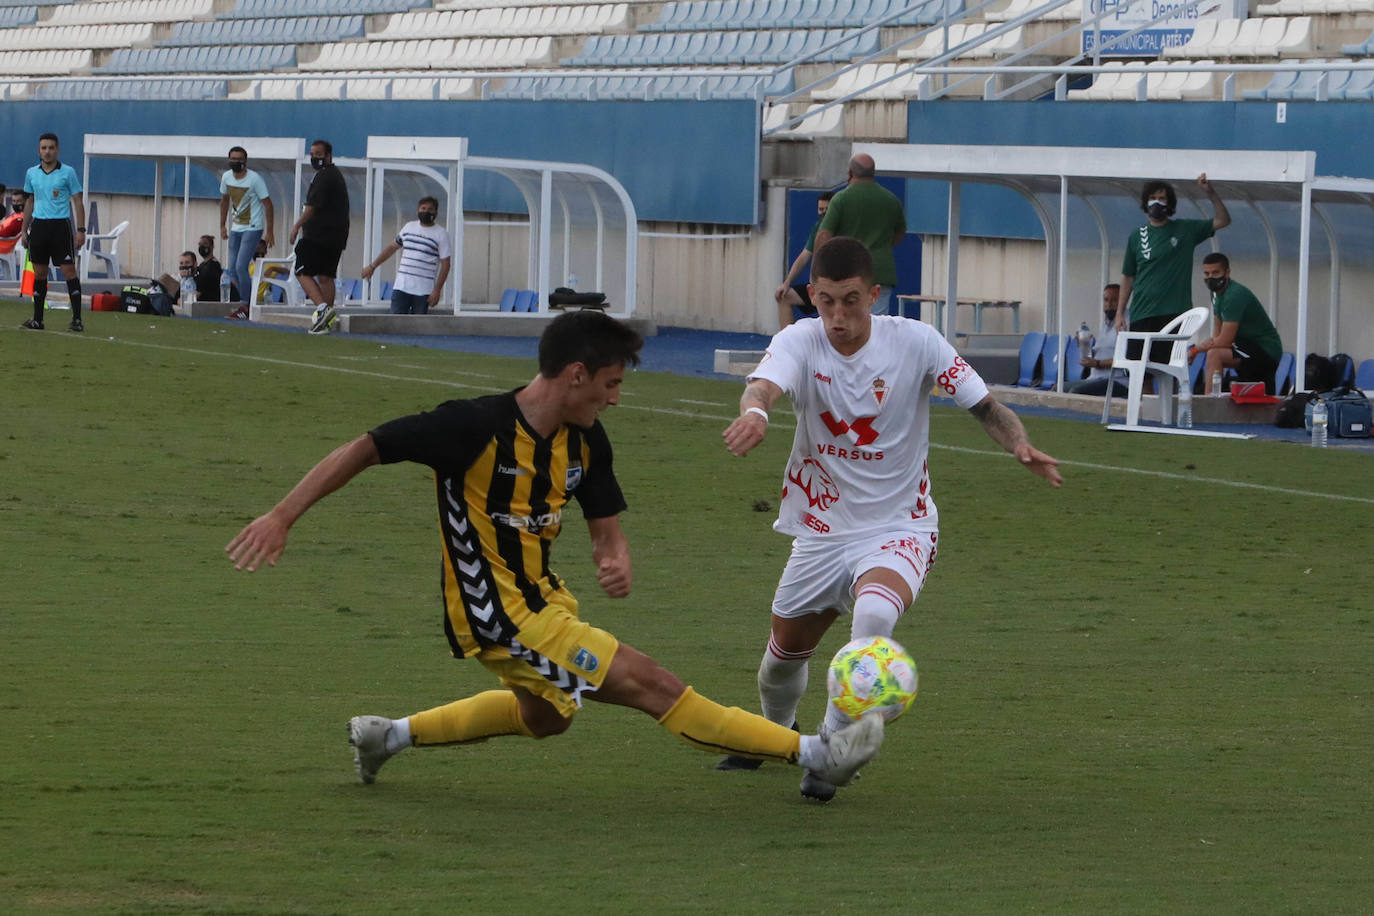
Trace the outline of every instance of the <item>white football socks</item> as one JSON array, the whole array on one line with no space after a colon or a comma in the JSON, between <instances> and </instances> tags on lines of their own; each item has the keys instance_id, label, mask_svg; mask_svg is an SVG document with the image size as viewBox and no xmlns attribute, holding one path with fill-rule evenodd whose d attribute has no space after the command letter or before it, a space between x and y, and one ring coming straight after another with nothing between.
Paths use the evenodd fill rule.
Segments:
<instances>
[{"instance_id":1,"label":"white football socks","mask_svg":"<svg viewBox=\"0 0 1374 916\"><path fill-rule=\"evenodd\" d=\"M807 686L809 662L814 650L798 653L790 653L782 650L770 635L769 644L762 658L758 672L758 682L762 714L771 721L789 727L797 720L797 709Z\"/></svg>"},{"instance_id":2,"label":"white football socks","mask_svg":"<svg viewBox=\"0 0 1374 916\"><path fill-rule=\"evenodd\" d=\"M891 637L897 621L906 609L900 597L893 589L874 581L862 586L855 597L851 630L851 639L879 636Z\"/></svg>"},{"instance_id":3,"label":"white football socks","mask_svg":"<svg viewBox=\"0 0 1374 916\"><path fill-rule=\"evenodd\" d=\"M401 750L412 746L412 742L408 718L404 718L391 720L391 725L386 734L386 749L388 753L393 755Z\"/></svg>"}]
</instances>

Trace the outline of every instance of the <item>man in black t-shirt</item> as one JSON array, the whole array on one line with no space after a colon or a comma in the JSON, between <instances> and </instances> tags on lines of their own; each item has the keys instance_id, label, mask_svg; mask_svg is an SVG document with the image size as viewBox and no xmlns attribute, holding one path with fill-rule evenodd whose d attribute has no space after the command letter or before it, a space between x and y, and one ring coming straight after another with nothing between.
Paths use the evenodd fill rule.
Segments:
<instances>
[{"instance_id":1,"label":"man in black t-shirt","mask_svg":"<svg viewBox=\"0 0 1374 916\"><path fill-rule=\"evenodd\" d=\"M374 464L413 461L433 468L442 562L443 626L454 657L476 658L503 686L405 717L356 716L347 724L356 770L362 783L372 783L380 767L393 755L411 746L466 744L508 734L539 738L565 732L584 699L635 708L650 715L666 729L696 749L799 764L842 786L876 753L883 736L882 717L873 714L823 740L739 709L722 707L694 691L655 660L580 619L578 602L548 563L570 499L577 498L588 525L599 586L613 599L628 596L632 581L629 547L617 516L626 506L613 470L611 446L597 415L617 401L627 365L637 364L642 340L633 330L596 309L563 313L550 323L540 340L538 374L527 386L505 394L446 402L431 411L390 421L340 447L316 465L274 509L250 523L225 547L236 568L253 571L263 562L273 566L285 549L288 530L312 505Z\"/></svg>"},{"instance_id":2,"label":"man in black t-shirt","mask_svg":"<svg viewBox=\"0 0 1374 916\"><path fill-rule=\"evenodd\" d=\"M317 307L312 317L311 333L327 333L337 319L333 304L338 265L349 235L349 198L345 180L339 169L333 164L332 143L318 138L310 146L310 163L316 174L309 187L303 212L291 229L290 238L295 247L296 262L295 274L306 295Z\"/></svg>"}]
</instances>

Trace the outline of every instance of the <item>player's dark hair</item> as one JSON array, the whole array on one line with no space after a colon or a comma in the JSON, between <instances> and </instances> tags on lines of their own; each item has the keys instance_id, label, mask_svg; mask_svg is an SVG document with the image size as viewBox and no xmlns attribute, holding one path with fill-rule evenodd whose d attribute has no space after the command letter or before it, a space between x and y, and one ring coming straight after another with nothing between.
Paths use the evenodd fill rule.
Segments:
<instances>
[{"instance_id":1,"label":"player's dark hair","mask_svg":"<svg viewBox=\"0 0 1374 916\"><path fill-rule=\"evenodd\" d=\"M865 287L873 286L874 270L872 256L864 245L854 238L839 236L832 238L814 252L811 270L812 281L822 278L837 281L858 277L862 279Z\"/></svg>"},{"instance_id":2,"label":"player's dark hair","mask_svg":"<svg viewBox=\"0 0 1374 916\"><path fill-rule=\"evenodd\" d=\"M233 153L238 152L243 153L246 160L248 154L246 149L240 146L232 146L228 151L228 155L232 155Z\"/></svg>"},{"instance_id":3,"label":"player's dark hair","mask_svg":"<svg viewBox=\"0 0 1374 916\"><path fill-rule=\"evenodd\" d=\"M426 196L419 199L416 207L429 203L433 204L437 210L439 207L439 203L436 197L430 196Z\"/></svg>"},{"instance_id":4,"label":"player's dark hair","mask_svg":"<svg viewBox=\"0 0 1374 916\"><path fill-rule=\"evenodd\" d=\"M1213 252L1205 255L1202 262L1204 265L1211 264L1220 264L1224 270L1229 270L1230 266L1228 257L1222 253L1218 252Z\"/></svg>"},{"instance_id":5,"label":"player's dark hair","mask_svg":"<svg viewBox=\"0 0 1374 916\"><path fill-rule=\"evenodd\" d=\"M1119 292L1120 288L1120 283L1113 282L1105 285L1103 289L1106 290L1115 290Z\"/></svg>"},{"instance_id":6,"label":"player's dark hair","mask_svg":"<svg viewBox=\"0 0 1374 916\"><path fill-rule=\"evenodd\" d=\"M39 138L40 143L45 140L51 140L56 144L60 146L60 142L58 136L52 132L46 132L41 134Z\"/></svg>"},{"instance_id":7,"label":"player's dark hair","mask_svg":"<svg viewBox=\"0 0 1374 916\"><path fill-rule=\"evenodd\" d=\"M311 142L311 147L320 146L323 148L326 155L332 156L333 150L332 145L329 141L322 139L317 139Z\"/></svg>"},{"instance_id":8,"label":"player's dark hair","mask_svg":"<svg viewBox=\"0 0 1374 916\"><path fill-rule=\"evenodd\" d=\"M830 201L838 192L834 189L829 189L821 192L819 195L818 200L823 201Z\"/></svg>"},{"instance_id":9,"label":"player's dark hair","mask_svg":"<svg viewBox=\"0 0 1374 916\"><path fill-rule=\"evenodd\" d=\"M1151 196L1161 189L1165 191L1167 196L1166 214L1171 217L1175 214L1177 207L1177 195L1172 185L1168 182L1160 180L1153 180L1145 182L1140 197L1140 208L1148 214L1148 203Z\"/></svg>"},{"instance_id":10,"label":"player's dark hair","mask_svg":"<svg viewBox=\"0 0 1374 916\"><path fill-rule=\"evenodd\" d=\"M188 257L192 260L193 264L197 263L197 256L195 252L187 250L182 252L179 256L179 261L181 257Z\"/></svg>"},{"instance_id":11,"label":"player's dark hair","mask_svg":"<svg viewBox=\"0 0 1374 916\"><path fill-rule=\"evenodd\" d=\"M606 315L598 309L584 309L578 311L564 312L552 321L542 334L539 345L539 373L546 378L554 378L570 364L581 362L591 374L612 365L637 366L643 338L627 325Z\"/></svg>"}]
</instances>

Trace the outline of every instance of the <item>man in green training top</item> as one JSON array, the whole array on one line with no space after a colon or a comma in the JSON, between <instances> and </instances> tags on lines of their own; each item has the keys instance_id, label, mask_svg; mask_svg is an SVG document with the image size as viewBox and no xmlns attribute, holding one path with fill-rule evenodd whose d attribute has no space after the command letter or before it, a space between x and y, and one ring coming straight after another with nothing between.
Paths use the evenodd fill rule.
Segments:
<instances>
[{"instance_id":1,"label":"man in green training top","mask_svg":"<svg viewBox=\"0 0 1374 916\"><path fill-rule=\"evenodd\" d=\"M902 204L898 197L876 182L876 167L872 156L860 153L851 158L848 169L848 186L833 197L814 239L814 250L818 250L833 237L844 236L855 238L864 245L872 257L875 283L881 287L880 294L870 308L872 314L887 315L897 279L893 249L906 234L906 222Z\"/></svg>"},{"instance_id":2,"label":"man in green training top","mask_svg":"<svg viewBox=\"0 0 1374 916\"><path fill-rule=\"evenodd\" d=\"M1193 251L1196 246L1230 224L1231 216L1204 172L1196 180L1214 206L1214 219L1177 220L1172 218L1177 208L1177 196L1169 182L1158 180L1147 181L1142 190L1140 204L1148 219L1147 224L1132 232L1127 240L1116 321L1117 331L1125 329L1125 316L1129 309L1129 330L1135 332L1158 331L1179 315L1190 309L1193 272ZM1152 347L1151 360L1167 363L1171 344L1161 341ZM1127 358L1138 358L1141 348L1138 342L1128 343Z\"/></svg>"},{"instance_id":3,"label":"man in green training top","mask_svg":"<svg viewBox=\"0 0 1374 916\"><path fill-rule=\"evenodd\" d=\"M1213 394L1212 376L1227 369L1235 369L1239 381L1263 381L1267 394L1275 394L1273 387L1278 364L1282 355L1282 343L1278 333L1260 302L1250 289L1231 279L1229 261L1226 255L1212 252L1203 258L1203 280L1212 292L1212 305L1215 321L1214 335L1188 351L1190 363L1196 352L1206 352L1205 394Z\"/></svg>"}]
</instances>

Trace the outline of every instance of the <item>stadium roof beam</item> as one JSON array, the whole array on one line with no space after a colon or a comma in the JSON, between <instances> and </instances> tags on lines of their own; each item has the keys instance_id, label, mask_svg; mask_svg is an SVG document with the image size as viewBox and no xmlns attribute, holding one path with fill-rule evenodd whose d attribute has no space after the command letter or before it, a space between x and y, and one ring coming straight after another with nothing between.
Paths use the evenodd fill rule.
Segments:
<instances>
[{"instance_id":1,"label":"stadium roof beam","mask_svg":"<svg viewBox=\"0 0 1374 916\"><path fill-rule=\"evenodd\" d=\"M1313 214L1317 215L1331 248L1332 270L1328 347L1335 351L1339 302L1340 244L1328 218L1316 208L1323 203L1369 204L1374 197L1374 180L1317 176L1314 151L1131 149L1087 147L1016 147L985 145L854 143L852 152L872 155L882 175L949 182L953 202L962 183L994 184L1014 188L1031 204L1045 225L1048 272L1058 275L1047 279L1046 331L1063 329L1067 274L1067 206L1060 204L1056 226L1047 221L1045 198L1075 196L1087 202L1095 197L1134 197L1141 182L1157 178L1173 182L1186 200L1189 183L1204 172L1225 200L1245 201L1259 213L1273 252L1277 252L1266 207L1297 204L1299 209L1296 354L1308 352L1308 294ZM946 289L945 334L954 334L958 292L957 285L958 227L956 218L946 246L952 289ZM1277 299L1277 271L1271 264L1270 303ZM1099 231L1103 263L1108 261L1107 237ZM1057 390L1063 391L1063 366L1060 360Z\"/></svg>"}]
</instances>

